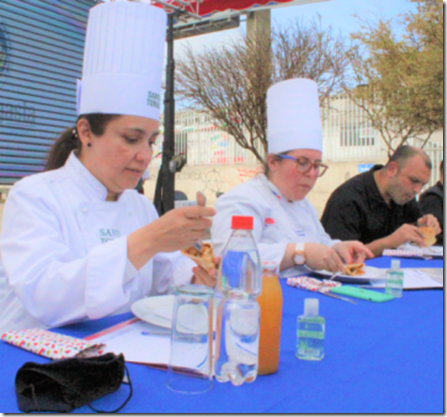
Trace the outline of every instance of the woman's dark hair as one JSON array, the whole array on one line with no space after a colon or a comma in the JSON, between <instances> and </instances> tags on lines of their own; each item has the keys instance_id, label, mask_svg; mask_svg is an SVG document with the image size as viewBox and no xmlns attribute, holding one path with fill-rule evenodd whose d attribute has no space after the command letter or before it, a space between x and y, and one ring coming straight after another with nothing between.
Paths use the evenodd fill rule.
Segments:
<instances>
[{"instance_id":1,"label":"woman's dark hair","mask_svg":"<svg viewBox=\"0 0 447 417\"><path fill-rule=\"evenodd\" d=\"M277 162L282 161L282 158L279 156L277 155L287 155L287 154L292 151L286 151L278 154L274 154L273 156L275 161ZM266 177L269 178L269 175L270 169L268 165L267 160L263 165L263 170Z\"/></svg>"},{"instance_id":2,"label":"woman's dark hair","mask_svg":"<svg viewBox=\"0 0 447 417\"><path fill-rule=\"evenodd\" d=\"M47 157L47 161L44 170L47 171L57 169L63 166L73 150L79 151L81 148L81 142L79 139L76 128L75 126L64 131L61 135L55 142L49 152ZM101 136L104 132L107 125L110 121L120 116L121 115L93 113L95 114L88 114L80 115L77 120L84 119L88 121L92 133L97 136Z\"/></svg>"}]
</instances>

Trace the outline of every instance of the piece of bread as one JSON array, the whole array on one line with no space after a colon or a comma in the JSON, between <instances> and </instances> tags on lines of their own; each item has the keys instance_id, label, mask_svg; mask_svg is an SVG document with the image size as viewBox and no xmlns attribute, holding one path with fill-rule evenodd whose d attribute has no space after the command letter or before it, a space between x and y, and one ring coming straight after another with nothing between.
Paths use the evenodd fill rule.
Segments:
<instances>
[{"instance_id":1,"label":"piece of bread","mask_svg":"<svg viewBox=\"0 0 447 417\"><path fill-rule=\"evenodd\" d=\"M366 272L362 269L365 263L357 263L353 264L345 265L345 272L344 270L345 275L353 276L357 276L362 275Z\"/></svg>"},{"instance_id":2,"label":"piece of bread","mask_svg":"<svg viewBox=\"0 0 447 417\"><path fill-rule=\"evenodd\" d=\"M435 244L437 239L436 240L435 229L432 227L420 227L419 230L423 233L424 237L424 245L427 247L431 246Z\"/></svg>"},{"instance_id":3,"label":"piece of bread","mask_svg":"<svg viewBox=\"0 0 447 417\"><path fill-rule=\"evenodd\" d=\"M183 254L193 260L196 264L200 266L207 271L217 268L216 267L213 261L214 256L213 251L212 245L209 243L202 243L202 248L199 252L193 245L181 251Z\"/></svg>"}]
</instances>

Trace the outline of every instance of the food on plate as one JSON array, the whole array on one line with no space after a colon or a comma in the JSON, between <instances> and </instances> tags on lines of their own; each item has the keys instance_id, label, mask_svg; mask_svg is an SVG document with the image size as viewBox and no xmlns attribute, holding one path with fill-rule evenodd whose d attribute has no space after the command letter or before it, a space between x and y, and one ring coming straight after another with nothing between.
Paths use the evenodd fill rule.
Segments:
<instances>
[{"instance_id":1,"label":"food on plate","mask_svg":"<svg viewBox=\"0 0 447 417\"><path fill-rule=\"evenodd\" d=\"M362 268L364 267L364 263L353 263L355 264L351 264L345 265L345 269L344 272L346 275L353 276L357 276L365 274L365 272Z\"/></svg>"},{"instance_id":2,"label":"food on plate","mask_svg":"<svg viewBox=\"0 0 447 417\"><path fill-rule=\"evenodd\" d=\"M424 237L424 241L425 247L428 247L433 245L436 243L436 239L435 230L433 227L420 227L419 230L423 233Z\"/></svg>"},{"instance_id":3,"label":"food on plate","mask_svg":"<svg viewBox=\"0 0 447 417\"><path fill-rule=\"evenodd\" d=\"M212 244L208 243L202 243L202 247L200 251L193 246L191 246L181 251L185 255L192 259L195 263L203 268L207 271L216 267L213 261L214 256Z\"/></svg>"}]
</instances>

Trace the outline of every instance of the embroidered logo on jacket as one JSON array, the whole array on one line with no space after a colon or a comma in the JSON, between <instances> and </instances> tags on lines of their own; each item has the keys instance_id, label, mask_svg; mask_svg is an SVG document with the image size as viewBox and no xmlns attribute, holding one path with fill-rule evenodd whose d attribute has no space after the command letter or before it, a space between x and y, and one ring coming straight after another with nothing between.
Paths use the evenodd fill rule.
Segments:
<instances>
[{"instance_id":1,"label":"embroidered logo on jacket","mask_svg":"<svg viewBox=\"0 0 447 417\"><path fill-rule=\"evenodd\" d=\"M120 230L115 229L101 228L100 230L99 228L101 244L102 243L107 243L105 242L111 241L119 237L120 237Z\"/></svg>"},{"instance_id":2,"label":"embroidered logo on jacket","mask_svg":"<svg viewBox=\"0 0 447 417\"><path fill-rule=\"evenodd\" d=\"M272 218L265 218L265 224L266 226L270 225L274 225L275 224L275 220Z\"/></svg>"}]
</instances>

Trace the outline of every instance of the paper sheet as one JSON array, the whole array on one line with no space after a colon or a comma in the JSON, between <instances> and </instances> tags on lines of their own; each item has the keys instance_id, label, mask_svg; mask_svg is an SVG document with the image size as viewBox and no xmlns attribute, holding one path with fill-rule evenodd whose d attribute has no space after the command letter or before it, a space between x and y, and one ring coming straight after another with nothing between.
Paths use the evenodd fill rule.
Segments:
<instances>
[{"instance_id":1,"label":"paper sheet","mask_svg":"<svg viewBox=\"0 0 447 417\"><path fill-rule=\"evenodd\" d=\"M443 270L439 268L415 269L407 268L401 268L404 273L404 289L418 289L439 288L443 288ZM364 286L366 287L381 288L385 288L385 280L381 281L376 281L372 282L370 286Z\"/></svg>"},{"instance_id":2,"label":"paper sheet","mask_svg":"<svg viewBox=\"0 0 447 417\"><path fill-rule=\"evenodd\" d=\"M103 331L87 337L85 339L91 342L98 343L105 343L104 352L112 352L116 354L123 353L127 362L131 362L166 367L169 361L170 349L170 330L149 324L135 318L119 324Z\"/></svg>"}]
</instances>

